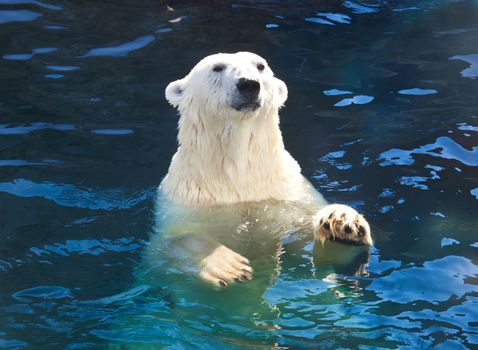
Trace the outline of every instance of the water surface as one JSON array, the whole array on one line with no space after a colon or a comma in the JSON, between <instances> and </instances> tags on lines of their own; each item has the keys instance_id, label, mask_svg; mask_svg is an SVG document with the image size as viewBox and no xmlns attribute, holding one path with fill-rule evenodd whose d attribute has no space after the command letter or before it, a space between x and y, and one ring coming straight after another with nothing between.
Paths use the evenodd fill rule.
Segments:
<instances>
[{"instance_id":1,"label":"water surface","mask_svg":"<svg viewBox=\"0 0 478 350\"><path fill-rule=\"evenodd\" d=\"M54 1L0 0L0 315L0 347L11 349L83 349L128 346L132 348L295 348L346 349L403 348L471 349L478 347L478 6L476 1L337 1L315 2L246 1L201 3L192 1L170 3L171 9L157 1ZM303 173L329 201L348 204L365 213L372 226L376 246L368 254L336 245L331 251L317 250L304 238L284 240L284 253L274 258L278 266L266 265L260 256L250 256L257 273L252 282L224 290L212 290L190 277L154 280L143 278L142 257L154 227L154 195L176 147L177 114L164 100L164 90L168 82L184 76L199 59L214 52L254 51L266 58L277 76L287 83L290 97L281 113L281 126L287 148L302 166ZM338 262L333 254L350 254L350 261ZM236 232L250 232L246 224Z\"/></svg>"}]
</instances>

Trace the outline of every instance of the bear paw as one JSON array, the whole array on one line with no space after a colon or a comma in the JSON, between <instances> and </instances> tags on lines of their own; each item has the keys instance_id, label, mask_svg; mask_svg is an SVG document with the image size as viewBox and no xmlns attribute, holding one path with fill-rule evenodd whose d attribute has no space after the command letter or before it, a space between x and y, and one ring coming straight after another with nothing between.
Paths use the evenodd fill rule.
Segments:
<instances>
[{"instance_id":1,"label":"bear paw","mask_svg":"<svg viewBox=\"0 0 478 350\"><path fill-rule=\"evenodd\" d=\"M341 241L345 243L372 246L373 243L370 232L370 227L365 218L352 208L348 206L339 204L333 204L325 207L318 211L316 215L313 217L314 235L315 239L321 241L322 245L326 239Z\"/></svg>"},{"instance_id":2,"label":"bear paw","mask_svg":"<svg viewBox=\"0 0 478 350\"><path fill-rule=\"evenodd\" d=\"M210 254L201 260L199 267L200 267L200 277L204 280L217 286L223 287L227 287L229 282L237 282L241 283L250 280L252 277L253 270L248 259L236 253L223 245L220 245Z\"/></svg>"}]
</instances>

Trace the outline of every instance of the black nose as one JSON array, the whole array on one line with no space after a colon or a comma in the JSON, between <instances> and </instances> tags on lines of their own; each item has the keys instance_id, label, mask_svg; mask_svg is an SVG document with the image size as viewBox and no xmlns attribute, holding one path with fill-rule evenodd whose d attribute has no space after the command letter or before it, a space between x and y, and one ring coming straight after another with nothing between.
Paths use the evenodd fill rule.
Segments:
<instances>
[{"instance_id":1,"label":"black nose","mask_svg":"<svg viewBox=\"0 0 478 350\"><path fill-rule=\"evenodd\" d=\"M237 84L237 88L240 93L244 95L246 95L250 97L257 96L260 90L260 85L258 81L242 78L240 78L238 83Z\"/></svg>"}]
</instances>

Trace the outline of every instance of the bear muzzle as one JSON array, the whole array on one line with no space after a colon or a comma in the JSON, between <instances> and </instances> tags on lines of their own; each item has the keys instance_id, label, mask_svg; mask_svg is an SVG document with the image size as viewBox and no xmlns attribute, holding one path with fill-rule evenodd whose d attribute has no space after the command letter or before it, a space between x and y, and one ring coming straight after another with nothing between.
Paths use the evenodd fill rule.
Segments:
<instances>
[{"instance_id":1,"label":"bear muzzle","mask_svg":"<svg viewBox=\"0 0 478 350\"><path fill-rule=\"evenodd\" d=\"M232 107L238 111L247 112L251 112L256 110L261 106L261 102L259 98L260 87L261 87L259 82L255 80L243 78L240 78L236 85L237 93L233 102Z\"/></svg>"}]
</instances>

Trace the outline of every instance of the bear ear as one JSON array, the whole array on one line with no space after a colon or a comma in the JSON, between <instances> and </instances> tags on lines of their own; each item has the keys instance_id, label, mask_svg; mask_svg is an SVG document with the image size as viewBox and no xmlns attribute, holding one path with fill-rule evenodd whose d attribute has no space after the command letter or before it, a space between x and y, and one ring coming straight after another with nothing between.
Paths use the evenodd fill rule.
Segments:
<instances>
[{"instance_id":1,"label":"bear ear","mask_svg":"<svg viewBox=\"0 0 478 350\"><path fill-rule=\"evenodd\" d=\"M165 91L165 96L168 101L172 106L177 107L179 106L184 96L184 92L186 85L185 78L170 83L167 87Z\"/></svg>"},{"instance_id":2,"label":"bear ear","mask_svg":"<svg viewBox=\"0 0 478 350\"><path fill-rule=\"evenodd\" d=\"M285 102L287 100L288 94L288 90L286 85L282 80L275 78L276 79L278 95L278 101L280 106L282 106Z\"/></svg>"}]
</instances>

